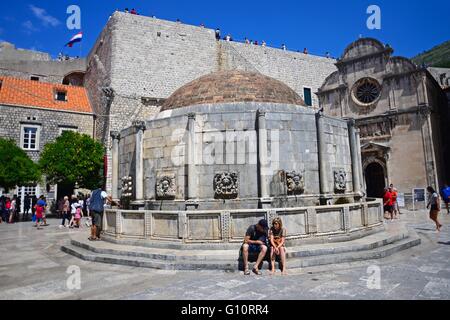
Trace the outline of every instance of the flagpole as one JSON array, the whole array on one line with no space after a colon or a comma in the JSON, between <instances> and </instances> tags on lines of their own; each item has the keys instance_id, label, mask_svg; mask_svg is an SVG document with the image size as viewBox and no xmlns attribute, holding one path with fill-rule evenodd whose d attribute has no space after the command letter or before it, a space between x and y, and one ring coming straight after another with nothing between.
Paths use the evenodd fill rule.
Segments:
<instances>
[{"instance_id":1,"label":"flagpole","mask_svg":"<svg viewBox=\"0 0 450 320\"><path fill-rule=\"evenodd\" d=\"M81 59L82 55L82 39L80 42L80 52L79 59Z\"/></svg>"}]
</instances>

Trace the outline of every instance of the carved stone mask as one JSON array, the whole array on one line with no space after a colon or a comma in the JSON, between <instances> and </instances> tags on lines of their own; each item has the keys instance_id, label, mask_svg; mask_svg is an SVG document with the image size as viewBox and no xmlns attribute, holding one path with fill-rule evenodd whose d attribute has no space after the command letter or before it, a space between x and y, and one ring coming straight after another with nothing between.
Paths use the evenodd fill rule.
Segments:
<instances>
[{"instance_id":1,"label":"carved stone mask","mask_svg":"<svg viewBox=\"0 0 450 320\"><path fill-rule=\"evenodd\" d=\"M233 172L222 172L224 173L219 173L215 175L214 180L214 187L215 197L223 199L236 198L238 195L238 177L237 173Z\"/></svg>"},{"instance_id":2,"label":"carved stone mask","mask_svg":"<svg viewBox=\"0 0 450 320\"><path fill-rule=\"evenodd\" d=\"M286 177L287 191L289 195L301 194L304 193L304 187L305 189L304 182L304 176L303 174L294 171L290 172L286 172Z\"/></svg>"},{"instance_id":3,"label":"carved stone mask","mask_svg":"<svg viewBox=\"0 0 450 320\"><path fill-rule=\"evenodd\" d=\"M346 173L344 169L337 169L335 170L334 171L334 178L335 190L338 192L342 192L346 190L346 186L347 180Z\"/></svg>"}]
</instances>

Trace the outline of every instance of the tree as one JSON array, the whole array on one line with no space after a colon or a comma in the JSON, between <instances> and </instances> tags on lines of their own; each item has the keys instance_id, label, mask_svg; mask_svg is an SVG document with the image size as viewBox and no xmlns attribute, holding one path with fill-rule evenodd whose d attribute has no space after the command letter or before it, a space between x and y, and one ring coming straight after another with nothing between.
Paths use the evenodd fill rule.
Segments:
<instances>
[{"instance_id":1,"label":"tree","mask_svg":"<svg viewBox=\"0 0 450 320\"><path fill-rule=\"evenodd\" d=\"M14 141L0 138L0 186L7 190L19 186L36 183L40 181L41 175L38 165L31 160L26 153L26 152L17 146Z\"/></svg>"},{"instance_id":2,"label":"tree","mask_svg":"<svg viewBox=\"0 0 450 320\"><path fill-rule=\"evenodd\" d=\"M54 143L50 143L45 146L40 159L39 164L42 171L46 176L48 182L54 184L62 183L74 185L76 182L80 188L95 189L102 185L103 179L103 157L104 153L102 144L96 141L87 135L69 131L65 131L58 137Z\"/></svg>"}]
</instances>

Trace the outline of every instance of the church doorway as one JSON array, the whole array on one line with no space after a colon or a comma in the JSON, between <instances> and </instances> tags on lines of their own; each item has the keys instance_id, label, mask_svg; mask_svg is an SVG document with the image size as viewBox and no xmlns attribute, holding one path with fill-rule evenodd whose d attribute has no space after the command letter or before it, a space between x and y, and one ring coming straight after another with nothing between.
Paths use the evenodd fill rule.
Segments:
<instances>
[{"instance_id":1,"label":"church doorway","mask_svg":"<svg viewBox=\"0 0 450 320\"><path fill-rule=\"evenodd\" d=\"M365 170L365 177L367 189L367 196L373 198L382 198L383 196L385 185L386 187L385 181L386 181L383 168L378 162L373 162L368 165Z\"/></svg>"}]
</instances>

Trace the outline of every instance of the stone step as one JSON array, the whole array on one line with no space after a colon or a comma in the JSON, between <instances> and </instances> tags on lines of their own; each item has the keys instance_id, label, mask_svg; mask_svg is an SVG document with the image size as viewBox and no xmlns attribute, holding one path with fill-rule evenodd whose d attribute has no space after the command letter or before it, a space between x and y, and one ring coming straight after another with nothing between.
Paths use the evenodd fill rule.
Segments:
<instances>
[{"instance_id":1,"label":"stone step","mask_svg":"<svg viewBox=\"0 0 450 320\"><path fill-rule=\"evenodd\" d=\"M239 262L236 258L228 260L206 260L202 261L196 260L162 260L143 257L138 257L99 253L94 252L71 244L62 246L62 250L67 253L87 261L97 262L147 268L173 270L221 270L238 272L239 268ZM416 237L409 237L398 241L375 249L353 252L349 252L342 254L329 254L304 257L288 258L287 262L289 269L303 268L326 265L344 263L367 260L380 259L391 255L399 251L407 249L416 245L420 244L420 238ZM268 262L264 261L263 269L268 269Z\"/></svg>"},{"instance_id":2,"label":"stone step","mask_svg":"<svg viewBox=\"0 0 450 320\"><path fill-rule=\"evenodd\" d=\"M304 268L315 266L334 264L345 263L368 260L381 259L400 251L408 249L421 243L421 239L418 237L408 237L396 242L372 249L361 251L341 253L339 254L327 254L323 255L289 259L287 260L289 269Z\"/></svg>"},{"instance_id":3,"label":"stone step","mask_svg":"<svg viewBox=\"0 0 450 320\"><path fill-rule=\"evenodd\" d=\"M71 245L85 249L94 253L143 258L159 260L170 262L188 260L200 261L211 260L223 260L227 261L238 258L239 250L191 250L191 251L172 249L150 248L138 247L112 244L106 241L92 242L79 238L71 240Z\"/></svg>"},{"instance_id":4,"label":"stone step","mask_svg":"<svg viewBox=\"0 0 450 320\"><path fill-rule=\"evenodd\" d=\"M92 242L88 241L84 235L77 235L71 240L71 244L95 253L113 255L146 258L167 261L182 261L186 260L195 261L206 261L210 260L223 261L237 260L239 257L239 249L217 250L218 249L200 250L185 250L154 248L138 247L134 246L113 244L106 241ZM343 242L296 246L287 248L287 258L306 257L322 255L338 254L368 250L377 248L403 239L408 237L408 231L403 228L397 228L395 231L389 230L370 235L364 238Z\"/></svg>"},{"instance_id":5,"label":"stone step","mask_svg":"<svg viewBox=\"0 0 450 320\"><path fill-rule=\"evenodd\" d=\"M71 240L70 244L63 245L61 249L65 252L84 260L98 262L159 269L178 270L216 270L237 271L241 265L238 250L193 250L188 252L184 250L139 248L112 244L104 241L92 242L83 239L81 235ZM397 228L397 230L384 232L346 243L339 243L288 248L288 265L289 269L301 268L384 258L394 253L411 247L420 244L420 238L414 233L409 234L405 229ZM263 267L269 267L266 260Z\"/></svg>"},{"instance_id":6,"label":"stone step","mask_svg":"<svg viewBox=\"0 0 450 320\"><path fill-rule=\"evenodd\" d=\"M238 267L238 261L221 261L217 262L209 261L191 261L187 260L178 262L153 259L141 257L124 256L109 254L104 254L96 253L80 247L70 244L61 246L62 251L86 261L96 262L146 268L172 270L226 270L235 271Z\"/></svg>"}]
</instances>

